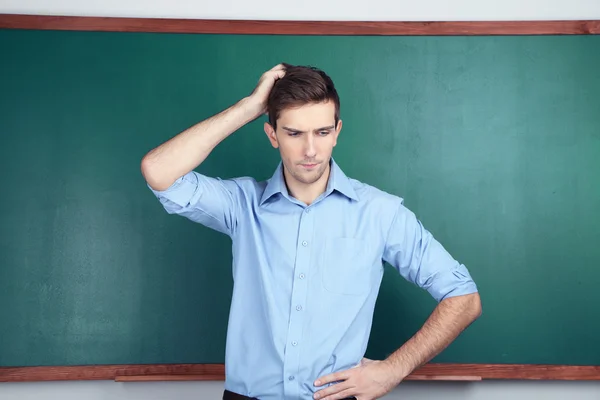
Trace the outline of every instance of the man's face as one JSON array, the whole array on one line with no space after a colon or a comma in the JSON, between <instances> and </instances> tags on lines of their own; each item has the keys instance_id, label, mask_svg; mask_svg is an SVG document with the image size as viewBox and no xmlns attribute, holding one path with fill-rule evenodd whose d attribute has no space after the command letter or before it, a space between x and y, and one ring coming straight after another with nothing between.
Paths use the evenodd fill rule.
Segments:
<instances>
[{"instance_id":1,"label":"man's face","mask_svg":"<svg viewBox=\"0 0 600 400\"><path fill-rule=\"evenodd\" d=\"M281 112L277 122L277 129L275 133L270 124L265 123L265 132L274 147L279 149L283 164L289 174L298 182L309 185L317 182L327 170L333 149L337 142L338 135L342 126L342 120L337 121L339 125L335 126L335 104L331 101L325 103L312 103L296 108L285 109Z\"/></svg>"}]
</instances>

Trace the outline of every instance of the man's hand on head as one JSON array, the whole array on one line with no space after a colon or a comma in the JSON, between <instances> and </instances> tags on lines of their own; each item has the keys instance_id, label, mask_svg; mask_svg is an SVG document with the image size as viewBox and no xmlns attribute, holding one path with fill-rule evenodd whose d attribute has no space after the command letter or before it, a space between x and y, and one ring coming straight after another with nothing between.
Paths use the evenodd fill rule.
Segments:
<instances>
[{"instance_id":1,"label":"man's hand on head","mask_svg":"<svg viewBox=\"0 0 600 400\"><path fill-rule=\"evenodd\" d=\"M256 118L262 114L266 113L267 101L272 88L277 80L283 78L285 75L286 70L283 64L278 64L266 72L261 76L257 85L249 98L251 105L255 108Z\"/></svg>"},{"instance_id":2,"label":"man's hand on head","mask_svg":"<svg viewBox=\"0 0 600 400\"><path fill-rule=\"evenodd\" d=\"M348 398L353 396L360 400L372 400L380 398L391 391L401 382L404 377L399 375L389 363L385 361L376 361L365 358L363 358L360 365L346 370L334 373L318 378L315 382L315 386L322 386L331 383L338 382L328 387L320 390L315 393L313 398L323 400L335 400Z\"/></svg>"}]
</instances>

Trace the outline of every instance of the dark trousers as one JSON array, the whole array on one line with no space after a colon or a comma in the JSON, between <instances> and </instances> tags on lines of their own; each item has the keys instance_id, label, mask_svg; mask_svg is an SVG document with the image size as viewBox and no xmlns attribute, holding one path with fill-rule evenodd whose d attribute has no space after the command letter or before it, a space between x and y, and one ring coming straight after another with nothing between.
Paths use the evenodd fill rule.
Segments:
<instances>
[{"instance_id":1,"label":"dark trousers","mask_svg":"<svg viewBox=\"0 0 600 400\"><path fill-rule=\"evenodd\" d=\"M260 400L258 399L249 397L235 393L231 392L232 391L224 390L223 400ZM348 400L356 400L355 396L347 399Z\"/></svg>"},{"instance_id":2,"label":"dark trousers","mask_svg":"<svg viewBox=\"0 0 600 400\"><path fill-rule=\"evenodd\" d=\"M223 397L223 400L257 400L259 399L249 397L242 395L226 390L225 389Z\"/></svg>"}]
</instances>

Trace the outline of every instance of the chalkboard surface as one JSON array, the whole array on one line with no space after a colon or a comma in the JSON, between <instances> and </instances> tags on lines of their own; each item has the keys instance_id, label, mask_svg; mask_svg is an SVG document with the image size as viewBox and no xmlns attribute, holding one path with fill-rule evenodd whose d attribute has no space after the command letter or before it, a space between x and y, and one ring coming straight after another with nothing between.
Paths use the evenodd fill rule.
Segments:
<instances>
[{"instance_id":1,"label":"chalkboard surface","mask_svg":"<svg viewBox=\"0 0 600 400\"><path fill-rule=\"evenodd\" d=\"M518 363L600 365L600 73L600 36L407 37L216 35L1 30L0 41L0 305L0 366L160 363L222 363L232 284L230 238L183 219L166 214L144 183L139 166L142 156L150 149L198 121L213 115L250 93L261 73L280 61L319 66L334 79L341 97L344 128L333 156L348 175L398 195L457 259L468 266L481 291L484 315L434 361L458 363ZM420 327L436 304L425 292L410 285L388 267L378 301L367 357L380 358L395 350ZM260 180L270 177L279 159L262 132L262 119L248 125L219 145L199 171L224 178L250 174Z\"/></svg>"}]
</instances>

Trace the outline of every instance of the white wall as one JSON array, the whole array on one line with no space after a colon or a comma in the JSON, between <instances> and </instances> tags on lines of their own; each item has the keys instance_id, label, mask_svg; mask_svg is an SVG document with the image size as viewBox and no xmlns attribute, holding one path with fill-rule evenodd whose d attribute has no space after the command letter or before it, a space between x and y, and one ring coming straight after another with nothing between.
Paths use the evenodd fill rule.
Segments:
<instances>
[{"instance_id":1,"label":"white wall","mask_svg":"<svg viewBox=\"0 0 600 400\"><path fill-rule=\"evenodd\" d=\"M177 18L246 19L299 19L322 20L513 20L600 19L600 0L389 0L294 0L290 1L272 0L220 0L216 1L186 0L0 0L0 12L92 16L162 17Z\"/></svg>"},{"instance_id":2,"label":"white wall","mask_svg":"<svg viewBox=\"0 0 600 400\"><path fill-rule=\"evenodd\" d=\"M74 382L0 383L0 400L174 400L220 400L222 395L223 382L165 382L143 383L118 383L110 381L100 381L98 382ZM402 384L393 392L382 399L386 400L435 400L439 399L452 400L600 400L600 382L521 382L486 381L474 383L470 382L409 382Z\"/></svg>"},{"instance_id":3,"label":"white wall","mask_svg":"<svg viewBox=\"0 0 600 400\"><path fill-rule=\"evenodd\" d=\"M600 0L424 0L328 0L304 0L304 5L299 1L263 0L223 0L212 2L193 0L108 0L101 1L60 0L0 0L0 13L13 13L59 15L150 17L237 19L298 19L321 20L519 20L600 19ZM67 400L105 400L220 399L223 387L223 382L116 383L109 381L76 382L0 383L0 400L42 400L46 399ZM600 382L540 382L486 381L474 383L440 383L410 382L403 384L385 399L419 400L424 399L468 400L533 399L556 400L570 399L585 400L600 400Z\"/></svg>"}]
</instances>

